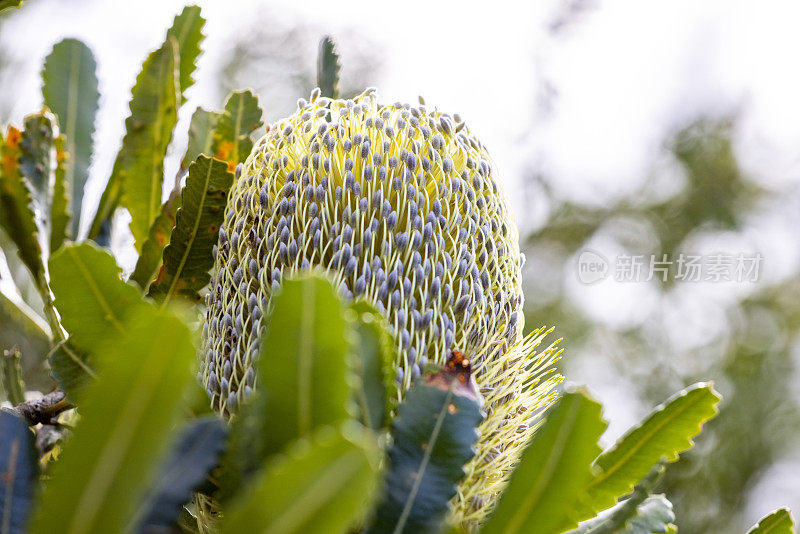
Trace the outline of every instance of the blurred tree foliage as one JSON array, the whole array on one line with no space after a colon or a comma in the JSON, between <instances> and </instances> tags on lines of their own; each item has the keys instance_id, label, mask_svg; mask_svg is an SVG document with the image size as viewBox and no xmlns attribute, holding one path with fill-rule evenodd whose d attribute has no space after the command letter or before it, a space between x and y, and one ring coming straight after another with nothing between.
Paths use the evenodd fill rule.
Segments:
<instances>
[{"instance_id":1,"label":"blurred tree foliage","mask_svg":"<svg viewBox=\"0 0 800 534\"><path fill-rule=\"evenodd\" d=\"M326 30L296 19L284 20L280 13L273 10L265 9L258 12L246 27L238 31L229 51L223 56L229 58L222 64L218 78L221 95L241 87L250 87L259 95L268 122L287 115L295 110L297 95L308 95L317 85L316 72L317 44ZM382 64L380 46L356 30L337 34L337 49L342 59L343 70L340 81L340 97L349 98L362 92L365 87L376 85Z\"/></svg>"},{"instance_id":2,"label":"blurred tree foliage","mask_svg":"<svg viewBox=\"0 0 800 534\"><path fill-rule=\"evenodd\" d=\"M680 253L689 254L698 236L718 237L725 233L741 234L758 216L785 197L785 192L768 190L745 177L737 162L731 142L732 124L729 120L702 119L677 133L666 145L674 166L670 181L684 180L681 189L664 193L654 177L639 191L610 205L590 207L559 198L543 179L538 180L549 202L549 218L526 237L524 244L528 257L526 301L528 325L555 324L570 350L565 359L566 375L582 366L610 366L624 384L631 384L642 401L649 403L675 387L701 377L715 380L724 398L720 416L708 426L709 432L675 469L669 471L663 486L674 505L680 531L688 533L741 531L746 528L745 507L756 482L774 462L793 451L790 447L800 432L800 410L792 388L797 364L794 358L800 326L800 272L773 285L755 284L752 291L721 302L709 300L687 283L675 282L674 263L665 283L657 278L641 283L656 294L656 307L637 323L616 327L591 319L575 292L566 290L577 276L577 256L584 247L612 240L628 254L675 260ZM669 307L699 299L716 311L725 324L701 344L688 348L674 341L683 337L665 317Z\"/></svg>"}]
</instances>

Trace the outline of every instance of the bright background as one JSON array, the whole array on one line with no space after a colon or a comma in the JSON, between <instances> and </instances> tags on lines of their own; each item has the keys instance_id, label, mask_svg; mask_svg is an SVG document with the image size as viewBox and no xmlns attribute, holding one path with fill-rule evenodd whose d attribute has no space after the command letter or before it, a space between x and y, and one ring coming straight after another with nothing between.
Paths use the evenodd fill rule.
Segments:
<instances>
[{"instance_id":1,"label":"bright background","mask_svg":"<svg viewBox=\"0 0 800 534\"><path fill-rule=\"evenodd\" d=\"M699 440L697 450L669 476L664 488L675 503L681 532L739 532L770 510L787 504L800 511L800 427L800 344L800 187L800 70L798 66L800 3L790 1L580 0L525 2L325 2L213 1L199 1L207 20L205 50L178 127L165 175L174 177L194 107L220 108L229 89L254 88L270 122L288 113L313 86L317 42L326 33L337 39L343 63L342 88L345 93L376 85L383 100L415 102L418 94L442 110L460 113L491 151L513 205L529 261L526 271L528 325L552 324L564 339L564 370L570 383L584 383L606 406L609 443L671 391L699 379L714 380L726 398L722 414ZM182 1L31 0L0 20L0 124L17 123L41 105L39 68L54 43L67 36L83 39L96 54L102 99L95 138L96 153L84 207L99 198L123 135L130 89L146 53L157 47ZM758 283L619 283L609 279L587 287L577 280L576 256L587 247L613 260L618 254L760 253L765 258ZM125 257L130 245L121 223L113 245Z\"/></svg>"}]
</instances>

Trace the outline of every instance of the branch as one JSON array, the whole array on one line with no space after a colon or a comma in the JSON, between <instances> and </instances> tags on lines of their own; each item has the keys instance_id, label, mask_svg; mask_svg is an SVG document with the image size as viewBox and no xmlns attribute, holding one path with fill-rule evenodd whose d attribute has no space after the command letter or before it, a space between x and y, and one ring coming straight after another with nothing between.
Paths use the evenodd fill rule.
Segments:
<instances>
[{"instance_id":1,"label":"branch","mask_svg":"<svg viewBox=\"0 0 800 534\"><path fill-rule=\"evenodd\" d=\"M51 424L52 420L61 413L74 407L66 400L65 392L59 391L54 391L38 399L21 403L12 408L4 408L3 410L26 420L30 426L38 424Z\"/></svg>"}]
</instances>

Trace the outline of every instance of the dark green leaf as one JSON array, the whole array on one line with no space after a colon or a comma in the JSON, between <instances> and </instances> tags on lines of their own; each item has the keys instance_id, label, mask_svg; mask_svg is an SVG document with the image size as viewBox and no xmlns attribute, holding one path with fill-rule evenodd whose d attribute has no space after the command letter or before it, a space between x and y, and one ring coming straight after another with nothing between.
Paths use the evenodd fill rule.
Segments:
<instances>
[{"instance_id":1,"label":"dark green leaf","mask_svg":"<svg viewBox=\"0 0 800 534\"><path fill-rule=\"evenodd\" d=\"M190 370L195 354L191 334L186 326L175 317L151 307L138 307L123 327L124 335L104 345L106 365L101 366L98 379L88 388L81 406L81 418L73 436L67 443L58 462L52 466L52 476L42 496L41 505L32 525L32 534L57 532L82 533L124 532L131 525L138 505L143 497L155 471L167 451L171 430L181 412L181 399L186 385L192 380Z\"/></svg>"},{"instance_id":2,"label":"dark green leaf","mask_svg":"<svg viewBox=\"0 0 800 534\"><path fill-rule=\"evenodd\" d=\"M222 494L224 499L235 493L246 478L270 455L278 452L295 439L308 436L320 425L336 424L350 417L347 408L351 393L347 383L348 366L347 359L350 349L349 325L343 314L343 307L336 290L328 279L310 275L293 280L284 280L280 292L275 294L272 300L274 307L270 317L268 331L261 343L262 350L257 365L257 389L249 402L243 404L231 430L231 443L223 459Z\"/></svg>"},{"instance_id":3,"label":"dark green leaf","mask_svg":"<svg viewBox=\"0 0 800 534\"><path fill-rule=\"evenodd\" d=\"M171 193L167 201L162 205L160 213L152 225L147 239L142 246L142 250L130 279L138 284L146 294L150 284L155 277L162 263L162 255L176 222L176 212L181 205L181 190L176 188Z\"/></svg>"},{"instance_id":4,"label":"dark green leaf","mask_svg":"<svg viewBox=\"0 0 800 534\"><path fill-rule=\"evenodd\" d=\"M21 173L33 187L34 196L41 210L47 210L49 202L50 177L54 169L55 161L55 149L54 145L55 133L55 117L46 111L36 114L30 115L25 118L24 129L20 146L19 169Z\"/></svg>"},{"instance_id":5,"label":"dark green leaf","mask_svg":"<svg viewBox=\"0 0 800 534\"><path fill-rule=\"evenodd\" d=\"M147 305L136 288L121 279L121 271L111 254L89 242L66 246L52 256L49 262L49 270L51 274L51 286L62 324L70 334L71 344L94 355L101 344L125 333L125 319L136 309Z\"/></svg>"},{"instance_id":6,"label":"dark green leaf","mask_svg":"<svg viewBox=\"0 0 800 534\"><path fill-rule=\"evenodd\" d=\"M225 162L201 156L189 168L189 175L181 196L181 207L177 210L176 224L163 254L164 264L156 280L150 287L150 295L168 301L177 294L193 300L200 298L198 291L207 285L210 279L209 272L213 265L212 249L218 238L219 228L223 220L228 191L233 184L233 174L228 171Z\"/></svg>"},{"instance_id":7,"label":"dark green leaf","mask_svg":"<svg viewBox=\"0 0 800 534\"><path fill-rule=\"evenodd\" d=\"M500 500L495 511L483 530L483 534L530 532L534 530L539 534L555 534L577 526L576 509L582 491L592 478L591 463L601 451L597 441L607 427L601 416L601 406L581 392L567 392L550 411L543 425L537 432L532 442L524 452L506 490Z\"/></svg>"},{"instance_id":8,"label":"dark green leaf","mask_svg":"<svg viewBox=\"0 0 800 534\"><path fill-rule=\"evenodd\" d=\"M0 384L7 400L8 400L13 407L25 401L25 386L22 377L22 371L20 363L21 357L19 350L15 348L8 350L3 350L2 361L0 367L2 374L0 377Z\"/></svg>"},{"instance_id":9,"label":"dark green leaf","mask_svg":"<svg viewBox=\"0 0 800 534\"><path fill-rule=\"evenodd\" d=\"M386 423L389 413L387 389L391 387L392 367L393 358L391 344L391 338L382 315L370 304L364 301L359 301L351 304L351 309L356 312L357 318L355 325L358 341L355 346L356 354L353 360L357 383L354 388L356 404L358 406L360 419L365 426L375 429L382 428Z\"/></svg>"},{"instance_id":10,"label":"dark green leaf","mask_svg":"<svg viewBox=\"0 0 800 534\"><path fill-rule=\"evenodd\" d=\"M42 91L45 103L56 115L66 140L64 149L68 155L65 163L63 180L71 202L72 236L77 237L79 228L82 202L93 150L93 137L99 98L95 59L90 49L81 41L74 39L64 39L55 45L51 53L47 56L42 73L43 86Z\"/></svg>"},{"instance_id":11,"label":"dark green leaf","mask_svg":"<svg viewBox=\"0 0 800 534\"><path fill-rule=\"evenodd\" d=\"M634 485L647 474L652 467L664 457L671 462L677 461L679 453L691 448L693 437L700 433L702 424L717 414L716 404L721 400L710 384L698 383L676 394L659 407L641 424L627 432L615 445L597 458L595 464L599 471L588 486L584 500L586 507L583 518L590 517L595 512L613 505L618 498L630 492Z\"/></svg>"},{"instance_id":12,"label":"dark green leaf","mask_svg":"<svg viewBox=\"0 0 800 534\"><path fill-rule=\"evenodd\" d=\"M33 434L24 420L12 414L0 411L0 533L5 534L24 534L38 486L38 456L35 447Z\"/></svg>"},{"instance_id":13,"label":"dark green leaf","mask_svg":"<svg viewBox=\"0 0 800 534\"><path fill-rule=\"evenodd\" d=\"M758 524L749 530L747 534L794 534L794 524L789 510L785 508L781 508L769 514L760 520Z\"/></svg>"},{"instance_id":14,"label":"dark green leaf","mask_svg":"<svg viewBox=\"0 0 800 534\"><path fill-rule=\"evenodd\" d=\"M223 421L216 416L209 416L191 422L182 432L169 455L157 471L157 479L142 508L142 518L138 531L145 533L148 527L169 527L178 521L182 507L191 500L191 494L205 483L210 472L217 464L224 447L227 434L227 428Z\"/></svg>"},{"instance_id":15,"label":"dark green leaf","mask_svg":"<svg viewBox=\"0 0 800 534\"><path fill-rule=\"evenodd\" d=\"M206 110L200 107L198 107L192 116L189 131L189 136L187 150L180 166L184 169L188 169L189 165L202 154L209 156L213 156L214 135L221 113Z\"/></svg>"},{"instance_id":16,"label":"dark green leaf","mask_svg":"<svg viewBox=\"0 0 800 534\"><path fill-rule=\"evenodd\" d=\"M54 176L54 181L50 209L50 253L55 252L64 242L70 234L69 229L70 214L69 213L69 202L66 189L66 165L67 155L64 151L65 139L63 135L55 139L56 157L56 166Z\"/></svg>"},{"instance_id":17,"label":"dark green leaf","mask_svg":"<svg viewBox=\"0 0 800 534\"><path fill-rule=\"evenodd\" d=\"M437 532L448 509L448 503L456 493L456 485L464 475L464 465L474 457L474 444L479 436L477 428L482 419L480 398L473 381L460 382L463 376L445 369L425 374L423 383L418 382L409 390L405 399L400 405L392 427L393 444L389 452L389 462L381 497L370 533L402 533Z\"/></svg>"},{"instance_id":18,"label":"dark green leaf","mask_svg":"<svg viewBox=\"0 0 800 534\"><path fill-rule=\"evenodd\" d=\"M71 402L76 403L81 399L84 389L97 375L90 362L90 358L88 354L75 348L67 341L55 346L48 356L52 378L56 381L60 389L65 392Z\"/></svg>"},{"instance_id":19,"label":"dark green leaf","mask_svg":"<svg viewBox=\"0 0 800 534\"><path fill-rule=\"evenodd\" d=\"M329 36L324 36L321 41L319 48L317 70L317 85L320 89L323 97L338 98L339 88L339 75L341 67L338 54L333 39Z\"/></svg>"},{"instance_id":20,"label":"dark green leaf","mask_svg":"<svg viewBox=\"0 0 800 534\"><path fill-rule=\"evenodd\" d=\"M342 432L326 426L318 430L313 435L289 445L285 454L278 457L270 464L238 502L233 503L221 526L222 534L256 532L275 534L302 534L347 532L357 524L371 499L378 472L378 451L373 437L361 429L346 425Z\"/></svg>"},{"instance_id":21,"label":"dark green leaf","mask_svg":"<svg viewBox=\"0 0 800 534\"><path fill-rule=\"evenodd\" d=\"M237 164L243 162L249 155L253 146L253 142L250 136L252 132L262 124L261 120L262 112L258 104L258 99L249 91L232 92L226 101L225 108L217 123L214 146L215 157L228 162L229 169L233 170Z\"/></svg>"},{"instance_id":22,"label":"dark green leaf","mask_svg":"<svg viewBox=\"0 0 800 534\"><path fill-rule=\"evenodd\" d=\"M38 238L39 229L37 225L32 204L32 193L29 184L19 171L18 160L20 153L19 145L22 135L20 131L10 126L5 141L0 137L0 225L16 245L21 260L30 271L38 286L45 285L41 248Z\"/></svg>"},{"instance_id":23,"label":"dark green leaf","mask_svg":"<svg viewBox=\"0 0 800 534\"><path fill-rule=\"evenodd\" d=\"M167 33L168 37L172 37L177 41L180 59L179 68L179 77L180 89L182 97L181 104L185 102L184 94L189 87L195 83L192 76L196 68L196 61L202 51L200 45L204 38L202 30L206 20L202 18L200 7L194 5L184 7L183 11L175 17L173 24Z\"/></svg>"}]
</instances>

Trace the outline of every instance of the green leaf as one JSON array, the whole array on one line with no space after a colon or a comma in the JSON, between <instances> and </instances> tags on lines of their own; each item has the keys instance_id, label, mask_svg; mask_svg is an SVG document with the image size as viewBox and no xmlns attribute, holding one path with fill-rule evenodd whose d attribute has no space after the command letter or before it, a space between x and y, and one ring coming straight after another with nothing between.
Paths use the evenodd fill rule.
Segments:
<instances>
[{"instance_id":1,"label":"green leaf","mask_svg":"<svg viewBox=\"0 0 800 534\"><path fill-rule=\"evenodd\" d=\"M569 532L569 534L611 534L615 533L640 534L665 533L669 531L675 518L671 504L663 495L651 496L654 487L658 484L664 471L664 465L659 462L644 479L637 484L628 498L609 509L602 512L596 517L582 523L578 529Z\"/></svg>"},{"instance_id":2,"label":"green leaf","mask_svg":"<svg viewBox=\"0 0 800 534\"><path fill-rule=\"evenodd\" d=\"M215 133L214 150L217 158L228 162L229 169L233 170L237 164L243 162L249 155L253 146L253 142L250 136L252 132L262 124L261 118L262 112L258 104L258 100L250 90L238 92L234 92L229 95L223 112L218 121Z\"/></svg>"},{"instance_id":3,"label":"green leaf","mask_svg":"<svg viewBox=\"0 0 800 534\"><path fill-rule=\"evenodd\" d=\"M176 72L179 60L177 44L171 36L165 44L148 58L134 88L131 103L131 115L126 121L126 132L121 150L116 160L111 180L117 176L124 192L122 202L131 215L130 229L134 237L136 247L139 252L160 209L164 171L163 164L177 118L177 109L180 92Z\"/></svg>"},{"instance_id":4,"label":"green leaf","mask_svg":"<svg viewBox=\"0 0 800 534\"><path fill-rule=\"evenodd\" d=\"M26 380L32 388L46 388L49 382L43 365L50 348L49 330L44 320L31 309L20 298L12 299L0 291L0 347L19 347L21 352L26 355L26 365L22 372Z\"/></svg>"},{"instance_id":5,"label":"green leaf","mask_svg":"<svg viewBox=\"0 0 800 534\"><path fill-rule=\"evenodd\" d=\"M0 377L0 384L7 400L8 400L13 407L25 401L25 386L22 377L22 371L20 363L21 357L19 350L16 348L9 350L3 350L2 361L0 367L2 374Z\"/></svg>"},{"instance_id":6,"label":"green leaf","mask_svg":"<svg viewBox=\"0 0 800 534\"><path fill-rule=\"evenodd\" d=\"M227 426L218 416L207 416L191 422L181 433L177 442L166 459L157 471L158 475L155 483L151 488L139 514L143 517L136 530L143 533L154 530L154 527L169 527L177 522L183 506L190 501L192 493L206 483L209 474L217 465L225 444L227 433Z\"/></svg>"},{"instance_id":7,"label":"green leaf","mask_svg":"<svg viewBox=\"0 0 800 534\"><path fill-rule=\"evenodd\" d=\"M189 175L185 186L181 194L181 207L177 210L176 223L163 254L163 266L156 280L150 287L150 295L168 302L174 295L180 295L191 300L199 299L199 290L206 286L211 278L209 272L213 265L212 247L217 243L219 230L223 221L228 192L233 183L233 175L224 162L201 155L189 168Z\"/></svg>"},{"instance_id":8,"label":"green leaf","mask_svg":"<svg viewBox=\"0 0 800 534\"><path fill-rule=\"evenodd\" d=\"M6 140L0 139L0 225L17 247L19 256L32 275L37 284L42 287L45 283L42 251L38 238L39 229L37 225L32 204L32 194L29 184L19 171L18 160L20 152L19 146L22 136L21 131L9 126Z\"/></svg>"},{"instance_id":9,"label":"green leaf","mask_svg":"<svg viewBox=\"0 0 800 534\"><path fill-rule=\"evenodd\" d=\"M55 296L55 305L61 316L61 322L70 334L71 344L94 355L105 341L126 334L125 319L136 309L147 305L136 288L121 279L121 270L110 253L89 242L65 246L50 258L49 265L52 292Z\"/></svg>"},{"instance_id":10,"label":"green leaf","mask_svg":"<svg viewBox=\"0 0 800 534\"><path fill-rule=\"evenodd\" d=\"M198 107L192 116L190 124L187 150L181 164L182 169L188 169L189 165L202 154L209 156L213 156L214 135L221 113L206 110L200 107Z\"/></svg>"},{"instance_id":11,"label":"green leaf","mask_svg":"<svg viewBox=\"0 0 800 534\"><path fill-rule=\"evenodd\" d=\"M793 521L789 510L785 508L781 508L769 514L760 520L759 523L749 530L747 534L794 534L795 530Z\"/></svg>"},{"instance_id":12,"label":"green leaf","mask_svg":"<svg viewBox=\"0 0 800 534\"><path fill-rule=\"evenodd\" d=\"M659 407L640 425L630 430L611 448L598 457L595 462L597 474L587 487L584 500L587 514L613 505L619 497L630 492L634 485L647 474L652 467L664 457L670 462L677 461L679 453L692 447L692 438L700 433L702 424L717 414L716 404L721 400L710 384L698 383L676 394Z\"/></svg>"},{"instance_id":13,"label":"green leaf","mask_svg":"<svg viewBox=\"0 0 800 534\"><path fill-rule=\"evenodd\" d=\"M86 352L78 350L68 341L59 344L53 348L47 358L50 365L51 376L57 383L60 389L65 392L70 402L77 403L82 397L85 387L98 377L90 361L90 357Z\"/></svg>"},{"instance_id":14,"label":"green leaf","mask_svg":"<svg viewBox=\"0 0 800 534\"><path fill-rule=\"evenodd\" d=\"M1 12L6 9L11 8L19 7L21 5L22 1L23 0L0 0L0 12Z\"/></svg>"},{"instance_id":15,"label":"green leaf","mask_svg":"<svg viewBox=\"0 0 800 534\"><path fill-rule=\"evenodd\" d=\"M161 267L163 251L167 244L176 222L176 213L181 204L181 190L177 188L171 192L169 199L161 206L161 211L151 227L149 234L142 247L142 251L137 261L134 271L131 275L130 280L136 282L146 294L150 285Z\"/></svg>"},{"instance_id":16,"label":"green leaf","mask_svg":"<svg viewBox=\"0 0 800 534\"><path fill-rule=\"evenodd\" d=\"M568 534L639 534L668 533L672 522L675 518L671 503L662 495L654 495L646 498L643 502L634 504L630 499L621 502L609 510L603 515L583 523L580 528L573 530Z\"/></svg>"},{"instance_id":17,"label":"green leaf","mask_svg":"<svg viewBox=\"0 0 800 534\"><path fill-rule=\"evenodd\" d=\"M52 466L52 476L42 496L41 505L32 525L31 533L93 533L122 532L131 526L138 505L145 494L156 468L164 457L170 442L170 433L182 410L181 398L186 385L192 380L190 370L195 354L190 331L181 321L163 311L139 307L125 324L123 336L103 346L109 364L101 367L100 378L91 385L81 406L81 417L73 436L66 444L58 462Z\"/></svg>"},{"instance_id":18,"label":"green leaf","mask_svg":"<svg viewBox=\"0 0 800 534\"><path fill-rule=\"evenodd\" d=\"M66 171L67 167L65 163L68 158L64 150L65 142L63 135L55 139L54 143L56 151L56 164L50 210L50 252L51 254L58 250L70 234L69 227L70 216L69 211L69 202L66 190ZM76 235L75 232L70 235Z\"/></svg>"},{"instance_id":19,"label":"green leaf","mask_svg":"<svg viewBox=\"0 0 800 534\"><path fill-rule=\"evenodd\" d=\"M482 419L480 397L473 381L462 384L461 380L465 375L452 372L447 368L426 374L423 382L417 382L408 392L405 400L400 405L392 429L393 444L389 452L389 462L382 494L370 533L438 532L447 511L449 502L456 494L456 485L464 475L464 465L472 459L475 453L473 446L479 436L477 428Z\"/></svg>"},{"instance_id":20,"label":"green leaf","mask_svg":"<svg viewBox=\"0 0 800 534\"><path fill-rule=\"evenodd\" d=\"M320 89L323 97L338 98L339 92L339 76L341 67L338 54L333 39L329 36L324 36L320 42L319 48L317 68L317 85Z\"/></svg>"},{"instance_id":21,"label":"green leaf","mask_svg":"<svg viewBox=\"0 0 800 534\"><path fill-rule=\"evenodd\" d=\"M179 68L179 79L181 95L181 104L187 100L183 95L194 82L192 76L196 68L196 60L202 52L200 45L205 37L202 32L205 22L201 15L201 8L195 5L184 7L183 11L175 17L173 24L166 34L177 41L180 59Z\"/></svg>"},{"instance_id":22,"label":"green leaf","mask_svg":"<svg viewBox=\"0 0 800 534\"><path fill-rule=\"evenodd\" d=\"M85 186L88 178L93 149L93 137L99 98L96 62L92 53L88 46L76 39L64 39L55 45L45 60L42 76L42 92L45 104L58 116L59 124L66 139L64 149L68 155L64 168L63 182L71 200L72 236L77 237L79 228L82 203Z\"/></svg>"},{"instance_id":23,"label":"green leaf","mask_svg":"<svg viewBox=\"0 0 800 534\"><path fill-rule=\"evenodd\" d=\"M55 133L55 117L47 111L25 117L24 128L20 145L19 170L24 177L28 179L33 188L34 196L41 210L46 210L49 204L50 182L50 177L54 169L55 159L55 149L54 145Z\"/></svg>"},{"instance_id":24,"label":"green leaf","mask_svg":"<svg viewBox=\"0 0 800 534\"><path fill-rule=\"evenodd\" d=\"M177 119L177 109L183 102L183 91L192 84L191 76L195 67L195 61L200 52L199 45L203 38L202 29L204 22L197 7L192 5L177 16L162 46L147 58L134 86L130 104L131 114L126 121L126 134L109 180L90 228L89 239L97 238L121 201L131 214L131 226L137 250L140 251L152 225L160 210L163 175L163 162Z\"/></svg>"},{"instance_id":25,"label":"green leaf","mask_svg":"<svg viewBox=\"0 0 800 534\"><path fill-rule=\"evenodd\" d=\"M351 393L347 383L348 367L347 359L350 349L350 326L344 316L342 302L330 281L317 275L307 275L293 280L284 280L280 291L272 297L273 308L267 334L261 341L261 352L257 365L257 388L249 401L243 404L232 424L230 445L223 458L222 493L223 499L233 495L245 479L270 455L278 452L295 439L309 436L318 426L338 423L350 417L347 408Z\"/></svg>"},{"instance_id":26,"label":"green leaf","mask_svg":"<svg viewBox=\"0 0 800 534\"><path fill-rule=\"evenodd\" d=\"M525 451L494 513L482 531L484 534L529 532L533 529L539 534L557 533L577 526L576 509L581 492L592 478L591 464L600 451L597 441L607 427L601 416L601 406L580 391L565 393L549 413L543 425Z\"/></svg>"},{"instance_id":27,"label":"green leaf","mask_svg":"<svg viewBox=\"0 0 800 534\"><path fill-rule=\"evenodd\" d=\"M353 303L350 307L358 317L354 327L359 341L355 344L356 356L353 360L357 383L354 387L355 400L359 410L359 418L364 425L376 430L385 426L389 413L389 408L387 391L391 386L393 356L392 354L391 337L384 319L375 307L365 301L361 300Z\"/></svg>"},{"instance_id":28,"label":"green leaf","mask_svg":"<svg viewBox=\"0 0 800 534\"><path fill-rule=\"evenodd\" d=\"M0 411L0 531L4 534L20 534L26 532L30 512L37 492L39 472L38 463L38 454L35 447L34 436L24 420L12 414Z\"/></svg>"},{"instance_id":29,"label":"green leaf","mask_svg":"<svg viewBox=\"0 0 800 534\"><path fill-rule=\"evenodd\" d=\"M233 503L220 528L221 533L259 532L264 534L319 533L347 532L356 526L370 501L378 473L378 451L374 438L354 427L345 426L341 432L325 426L308 437L291 444L284 455L279 456L270 464L238 502Z\"/></svg>"}]
</instances>

